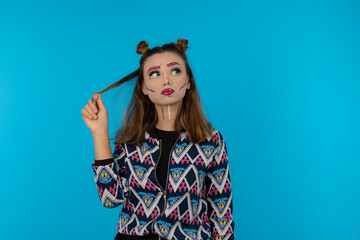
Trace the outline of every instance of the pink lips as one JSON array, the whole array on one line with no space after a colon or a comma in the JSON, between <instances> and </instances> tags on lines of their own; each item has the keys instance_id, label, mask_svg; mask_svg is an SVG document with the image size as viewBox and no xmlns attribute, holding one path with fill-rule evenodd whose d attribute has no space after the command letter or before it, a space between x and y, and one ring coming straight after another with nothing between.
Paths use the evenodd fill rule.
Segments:
<instances>
[{"instance_id":1,"label":"pink lips","mask_svg":"<svg viewBox=\"0 0 360 240\"><path fill-rule=\"evenodd\" d=\"M168 89L164 89L161 93L161 94L166 95L170 95L175 91L173 89L169 88Z\"/></svg>"}]
</instances>

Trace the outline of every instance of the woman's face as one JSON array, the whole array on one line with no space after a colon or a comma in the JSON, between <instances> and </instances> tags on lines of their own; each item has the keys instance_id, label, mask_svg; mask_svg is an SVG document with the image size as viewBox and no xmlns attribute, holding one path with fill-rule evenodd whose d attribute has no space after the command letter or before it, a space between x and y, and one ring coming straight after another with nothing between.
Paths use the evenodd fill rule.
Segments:
<instances>
[{"instance_id":1,"label":"woman's face","mask_svg":"<svg viewBox=\"0 0 360 240\"><path fill-rule=\"evenodd\" d=\"M175 53L171 52L163 52L148 57L144 63L143 76L144 80L143 84L142 89L143 94L148 95L149 99L155 104L160 105L169 105L176 104L181 102L185 94L187 89L190 89L190 82L186 71L185 64L181 57Z\"/></svg>"}]
</instances>

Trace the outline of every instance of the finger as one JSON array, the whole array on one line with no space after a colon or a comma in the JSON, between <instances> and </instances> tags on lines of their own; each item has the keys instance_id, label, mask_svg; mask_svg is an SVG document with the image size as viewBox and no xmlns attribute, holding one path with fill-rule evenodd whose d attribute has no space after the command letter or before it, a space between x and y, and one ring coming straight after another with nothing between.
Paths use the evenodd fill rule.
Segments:
<instances>
[{"instance_id":1,"label":"finger","mask_svg":"<svg viewBox=\"0 0 360 240\"><path fill-rule=\"evenodd\" d=\"M93 99L96 100L99 98L99 93L95 92L92 96Z\"/></svg>"},{"instance_id":2,"label":"finger","mask_svg":"<svg viewBox=\"0 0 360 240\"><path fill-rule=\"evenodd\" d=\"M86 117L92 119L93 119L91 115L90 115L86 109L82 109L81 114Z\"/></svg>"},{"instance_id":3,"label":"finger","mask_svg":"<svg viewBox=\"0 0 360 240\"><path fill-rule=\"evenodd\" d=\"M88 103L85 107L85 108L91 116L95 119L97 118L97 116L90 107Z\"/></svg>"},{"instance_id":4,"label":"finger","mask_svg":"<svg viewBox=\"0 0 360 240\"><path fill-rule=\"evenodd\" d=\"M96 102L99 108L98 108L99 110L104 109L106 109L102 100L101 95L102 94L94 93L93 96L94 99L96 99Z\"/></svg>"},{"instance_id":5,"label":"finger","mask_svg":"<svg viewBox=\"0 0 360 240\"><path fill-rule=\"evenodd\" d=\"M93 101L93 99L89 99L89 102L88 100L91 109L92 109L94 113L97 113L98 111L97 107Z\"/></svg>"}]
</instances>

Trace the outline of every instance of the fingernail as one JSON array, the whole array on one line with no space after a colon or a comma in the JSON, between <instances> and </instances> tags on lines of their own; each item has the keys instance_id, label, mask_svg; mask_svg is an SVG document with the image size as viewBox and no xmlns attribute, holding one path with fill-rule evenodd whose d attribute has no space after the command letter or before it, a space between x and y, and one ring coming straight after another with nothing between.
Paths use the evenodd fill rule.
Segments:
<instances>
[{"instance_id":1,"label":"fingernail","mask_svg":"<svg viewBox=\"0 0 360 240\"><path fill-rule=\"evenodd\" d=\"M92 119L92 116L89 117Z\"/></svg>"}]
</instances>

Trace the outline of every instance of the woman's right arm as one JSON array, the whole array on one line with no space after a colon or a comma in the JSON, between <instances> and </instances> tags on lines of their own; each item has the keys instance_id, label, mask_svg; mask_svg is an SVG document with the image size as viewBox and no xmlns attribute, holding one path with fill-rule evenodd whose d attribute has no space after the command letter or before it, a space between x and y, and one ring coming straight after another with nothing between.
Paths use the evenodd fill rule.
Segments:
<instances>
[{"instance_id":1,"label":"woman's right arm","mask_svg":"<svg viewBox=\"0 0 360 240\"><path fill-rule=\"evenodd\" d=\"M124 194L124 191L126 183L126 170L124 162L125 161L126 153L120 145L116 145L113 154L111 152L110 141L108 136L105 135L101 136L94 136L95 154L95 159L92 163L92 167L94 171L94 178L97 188L100 199L103 206L109 208L113 208L118 206L124 202L126 198L127 194Z\"/></svg>"},{"instance_id":2,"label":"woman's right arm","mask_svg":"<svg viewBox=\"0 0 360 240\"><path fill-rule=\"evenodd\" d=\"M95 151L95 159L92 163L92 167L95 175L94 178L102 205L108 208L112 208L116 207L124 202L129 190L125 188L127 183L125 163L124 163L126 154L123 148L119 145L115 146L114 154L111 153L111 149L108 128L108 113L99 93L93 93L93 99L89 99L88 104L86 104L84 109L81 111L83 119L86 124L91 131L93 136ZM123 193L125 189L126 194Z\"/></svg>"},{"instance_id":3,"label":"woman's right arm","mask_svg":"<svg viewBox=\"0 0 360 240\"><path fill-rule=\"evenodd\" d=\"M99 160L104 159L113 158L113 156L111 152L110 140L108 131L104 131L104 133L100 134L93 134L94 145L95 149L95 160Z\"/></svg>"}]
</instances>

